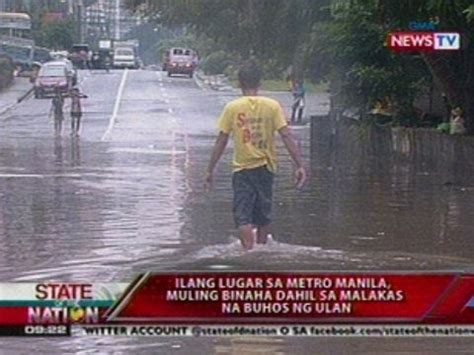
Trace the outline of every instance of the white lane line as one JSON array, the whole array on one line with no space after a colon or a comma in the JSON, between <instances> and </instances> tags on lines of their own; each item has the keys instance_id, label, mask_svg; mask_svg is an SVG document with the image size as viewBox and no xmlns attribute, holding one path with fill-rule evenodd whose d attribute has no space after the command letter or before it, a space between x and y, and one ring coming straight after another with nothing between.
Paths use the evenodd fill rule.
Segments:
<instances>
[{"instance_id":1,"label":"white lane line","mask_svg":"<svg viewBox=\"0 0 474 355\"><path fill-rule=\"evenodd\" d=\"M157 73L158 79L160 81L159 83L161 94L164 100L165 104L170 104L169 96L167 92L166 93L166 89L164 86L163 82L161 82L161 80L162 78L160 73ZM174 111L172 107L168 108L168 112L169 114L173 114Z\"/></svg>"},{"instance_id":2,"label":"white lane line","mask_svg":"<svg viewBox=\"0 0 474 355\"><path fill-rule=\"evenodd\" d=\"M101 141L104 141L108 137L112 130L116 120L122 96L128 73L127 67L124 71L120 85L118 91L112 115L110 119L108 127L101 139Z\"/></svg>"},{"instance_id":3,"label":"white lane line","mask_svg":"<svg viewBox=\"0 0 474 355\"><path fill-rule=\"evenodd\" d=\"M6 173L4 174L0 174L0 178L39 178L44 179L42 178L57 177L64 177L79 178L83 177L83 174L75 173L50 174L31 174L27 173L23 174Z\"/></svg>"},{"instance_id":4,"label":"white lane line","mask_svg":"<svg viewBox=\"0 0 474 355\"><path fill-rule=\"evenodd\" d=\"M148 154L171 155L176 154L184 154L187 152L183 150L176 150L174 146L173 145L173 149L169 150L163 150L144 148L114 148L108 149L107 153L108 152L121 153L129 153Z\"/></svg>"},{"instance_id":5,"label":"white lane line","mask_svg":"<svg viewBox=\"0 0 474 355\"><path fill-rule=\"evenodd\" d=\"M0 178L23 178L21 177L30 178L42 178L45 176L41 174L0 174Z\"/></svg>"}]
</instances>

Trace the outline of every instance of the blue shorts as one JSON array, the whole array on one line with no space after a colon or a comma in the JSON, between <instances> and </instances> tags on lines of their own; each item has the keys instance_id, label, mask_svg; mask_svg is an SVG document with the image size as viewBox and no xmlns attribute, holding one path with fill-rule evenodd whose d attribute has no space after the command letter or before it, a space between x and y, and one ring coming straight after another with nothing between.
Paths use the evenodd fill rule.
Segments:
<instances>
[{"instance_id":1,"label":"blue shorts","mask_svg":"<svg viewBox=\"0 0 474 355\"><path fill-rule=\"evenodd\" d=\"M237 228L243 225L251 224L257 226L264 226L271 223L272 195L273 182L274 174L268 170L266 166L256 168L241 170L233 174L232 183L234 195L233 202L233 207L234 221Z\"/></svg>"}]
</instances>

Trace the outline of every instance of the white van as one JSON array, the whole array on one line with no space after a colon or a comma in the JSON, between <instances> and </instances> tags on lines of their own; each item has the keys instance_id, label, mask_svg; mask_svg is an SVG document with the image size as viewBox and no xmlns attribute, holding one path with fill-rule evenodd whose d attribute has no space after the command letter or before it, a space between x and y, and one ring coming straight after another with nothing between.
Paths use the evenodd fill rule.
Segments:
<instances>
[{"instance_id":1,"label":"white van","mask_svg":"<svg viewBox=\"0 0 474 355\"><path fill-rule=\"evenodd\" d=\"M113 64L114 68L137 68L137 62L133 48L121 47L114 49Z\"/></svg>"}]
</instances>

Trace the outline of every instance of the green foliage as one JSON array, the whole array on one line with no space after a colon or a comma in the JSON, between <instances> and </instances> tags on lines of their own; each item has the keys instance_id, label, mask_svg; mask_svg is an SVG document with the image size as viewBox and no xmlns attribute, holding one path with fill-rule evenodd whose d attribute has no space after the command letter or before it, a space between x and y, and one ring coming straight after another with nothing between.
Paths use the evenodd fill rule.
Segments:
<instances>
[{"instance_id":1,"label":"green foliage","mask_svg":"<svg viewBox=\"0 0 474 355\"><path fill-rule=\"evenodd\" d=\"M439 132L449 134L451 127L451 123L449 122L443 122L437 126L437 129Z\"/></svg>"},{"instance_id":2,"label":"green foliage","mask_svg":"<svg viewBox=\"0 0 474 355\"><path fill-rule=\"evenodd\" d=\"M67 49L71 48L74 42L75 35L74 30L74 23L71 21L64 21L60 22L56 22L50 23L43 25L37 33L35 40L37 45L44 47L55 49Z\"/></svg>"},{"instance_id":3,"label":"green foliage","mask_svg":"<svg viewBox=\"0 0 474 355\"><path fill-rule=\"evenodd\" d=\"M156 55L159 61L161 60L166 50L173 47L181 47L190 48L197 51L201 57L205 56L219 49L212 40L203 35L198 36L188 32L183 33L179 32L174 34L168 34L168 38L164 38L156 45Z\"/></svg>"},{"instance_id":4,"label":"green foliage","mask_svg":"<svg viewBox=\"0 0 474 355\"><path fill-rule=\"evenodd\" d=\"M296 50L304 40L310 29L314 20L319 16L321 6L328 3L328 0L294 0L290 1L282 0L181 0L129 0L128 5L134 7L146 3L149 11L157 13L163 23L171 26L178 25L185 25L195 32L213 39L216 46L231 53L235 53L244 58L254 57L259 59L278 58L282 67L292 64L295 54L301 54Z\"/></svg>"},{"instance_id":5,"label":"green foliage","mask_svg":"<svg viewBox=\"0 0 474 355\"><path fill-rule=\"evenodd\" d=\"M413 119L413 101L420 89L434 78L452 105L463 107L472 124L470 130L474 133L474 42L474 8L471 0L397 0L225 0L127 0L130 6L146 5L148 11L155 14L165 26L185 25L191 31L213 41L204 55L216 52L204 63L209 71L235 73L235 65L240 59L254 58L261 64L266 78L279 79L289 66L293 75L308 78L316 82L331 81L332 108L358 110L364 117L377 100L389 100L393 106L395 122L409 125ZM411 20L425 21L437 19L439 31L454 31L463 33L464 50L454 53L440 53L417 55L391 53L383 44L388 32L406 29Z\"/></svg>"},{"instance_id":6,"label":"green foliage","mask_svg":"<svg viewBox=\"0 0 474 355\"><path fill-rule=\"evenodd\" d=\"M235 67L235 57L226 51L221 50L210 54L201 62L200 67L205 73L211 75L224 73L230 66Z\"/></svg>"},{"instance_id":7,"label":"green foliage","mask_svg":"<svg viewBox=\"0 0 474 355\"><path fill-rule=\"evenodd\" d=\"M383 25L376 23L375 11L367 6L356 6L341 2L336 2L333 12L333 18L329 21L314 25L311 33L309 49L310 55L319 65L319 72L309 74L317 79L328 78L338 87L339 94L337 98L337 104L341 110L356 108L361 116L366 116L377 101L388 100L392 103L396 120L401 122L408 117L412 117L412 103L418 91L430 76L420 59L407 55L393 54L383 46L386 31Z\"/></svg>"},{"instance_id":8,"label":"green foliage","mask_svg":"<svg viewBox=\"0 0 474 355\"><path fill-rule=\"evenodd\" d=\"M466 15L467 22L468 21L470 23L474 22L474 4L471 5L462 12Z\"/></svg>"}]
</instances>

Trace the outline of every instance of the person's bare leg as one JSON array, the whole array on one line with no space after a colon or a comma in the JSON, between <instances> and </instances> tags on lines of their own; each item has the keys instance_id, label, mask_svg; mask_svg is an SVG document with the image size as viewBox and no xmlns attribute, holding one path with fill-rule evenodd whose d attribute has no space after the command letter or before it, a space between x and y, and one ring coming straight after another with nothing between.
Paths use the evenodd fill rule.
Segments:
<instances>
[{"instance_id":1,"label":"person's bare leg","mask_svg":"<svg viewBox=\"0 0 474 355\"><path fill-rule=\"evenodd\" d=\"M249 224L247 224L239 227L239 235L242 245L244 249L249 250L253 248L253 242L254 244L253 237L253 225Z\"/></svg>"},{"instance_id":2,"label":"person's bare leg","mask_svg":"<svg viewBox=\"0 0 474 355\"><path fill-rule=\"evenodd\" d=\"M81 121L81 117L79 117L81 116L77 117L76 126L76 136L80 135L79 134L80 127Z\"/></svg>"},{"instance_id":3,"label":"person's bare leg","mask_svg":"<svg viewBox=\"0 0 474 355\"><path fill-rule=\"evenodd\" d=\"M58 136L60 135L60 123L59 119L55 119L54 123L55 135Z\"/></svg>"},{"instance_id":4,"label":"person's bare leg","mask_svg":"<svg viewBox=\"0 0 474 355\"><path fill-rule=\"evenodd\" d=\"M268 239L268 235L271 234L271 226L272 225L268 224L264 226L258 226L257 229L257 241L255 241L259 244L266 244Z\"/></svg>"}]
</instances>

